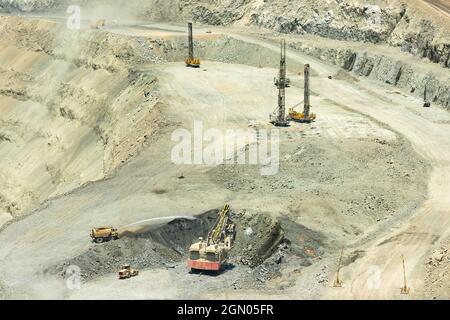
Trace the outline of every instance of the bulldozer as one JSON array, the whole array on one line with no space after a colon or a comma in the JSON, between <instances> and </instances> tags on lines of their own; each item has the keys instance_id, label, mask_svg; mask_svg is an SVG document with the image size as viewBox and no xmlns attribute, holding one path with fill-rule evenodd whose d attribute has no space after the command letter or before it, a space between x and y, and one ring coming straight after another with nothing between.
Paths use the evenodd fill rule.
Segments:
<instances>
[{"instance_id":1,"label":"bulldozer","mask_svg":"<svg viewBox=\"0 0 450 320\"><path fill-rule=\"evenodd\" d=\"M139 275L139 271L135 269L131 268L131 266L129 265L124 265L119 271L118 273L119 279L127 279Z\"/></svg>"},{"instance_id":2,"label":"bulldozer","mask_svg":"<svg viewBox=\"0 0 450 320\"><path fill-rule=\"evenodd\" d=\"M95 243L101 243L107 241L119 239L119 235L117 229L116 229L112 227L102 227L100 228L93 228L91 231L91 237Z\"/></svg>"},{"instance_id":3,"label":"bulldozer","mask_svg":"<svg viewBox=\"0 0 450 320\"><path fill-rule=\"evenodd\" d=\"M191 272L200 271L209 271L220 272L227 263L228 253L231 248L236 235L236 227L230 218L230 209L229 205L225 205L218 217L213 227L210 231L206 240L202 237L199 238L199 241L191 245L189 251L188 267L190 268Z\"/></svg>"}]
</instances>

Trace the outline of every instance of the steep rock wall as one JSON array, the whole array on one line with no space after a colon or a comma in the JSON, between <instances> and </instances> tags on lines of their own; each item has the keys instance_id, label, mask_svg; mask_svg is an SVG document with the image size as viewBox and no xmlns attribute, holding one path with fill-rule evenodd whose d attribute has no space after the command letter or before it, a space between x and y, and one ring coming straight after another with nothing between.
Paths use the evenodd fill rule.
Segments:
<instances>
[{"instance_id":1,"label":"steep rock wall","mask_svg":"<svg viewBox=\"0 0 450 320\"><path fill-rule=\"evenodd\" d=\"M426 69L418 67L393 56L387 55L380 53L374 53L367 50L359 50L347 48L315 47L298 43L292 43L291 47L302 52L315 57L321 60L335 64L352 73L359 76L363 76L392 85L427 101L439 104L450 110L450 77L444 77Z\"/></svg>"}]
</instances>

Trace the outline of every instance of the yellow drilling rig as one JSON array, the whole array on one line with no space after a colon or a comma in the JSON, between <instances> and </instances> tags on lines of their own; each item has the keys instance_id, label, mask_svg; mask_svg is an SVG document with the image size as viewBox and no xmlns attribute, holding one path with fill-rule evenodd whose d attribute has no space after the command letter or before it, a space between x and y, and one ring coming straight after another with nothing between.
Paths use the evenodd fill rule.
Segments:
<instances>
[{"instance_id":1,"label":"yellow drilling rig","mask_svg":"<svg viewBox=\"0 0 450 320\"><path fill-rule=\"evenodd\" d=\"M270 121L273 125L282 127L283 126L289 126L289 122L291 121L303 123L310 123L316 120L317 116L311 112L310 95L310 65L306 64L304 67L304 100L295 106L288 109L288 113L286 116L285 111L286 89L290 87L290 80L287 76L286 55L286 43L284 39L281 42L281 53L279 74L277 78L275 78L275 85L278 89L278 105L275 111L270 116ZM303 113L297 112L295 109L303 103L304 107Z\"/></svg>"},{"instance_id":2,"label":"yellow drilling rig","mask_svg":"<svg viewBox=\"0 0 450 320\"><path fill-rule=\"evenodd\" d=\"M191 22L189 22L188 25L188 41L189 55L185 62L186 62L186 66L195 68L199 68L200 66L200 59L195 57L194 54L193 34L193 26Z\"/></svg>"},{"instance_id":3,"label":"yellow drilling rig","mask_svg":"<svg viewBox=\"0 0 450 320\"><path fill-rule=\"evenodd\" d=\"M317 116L310 111L311 107L310 102L310 84L309 77L310 73L309 71L311 66L307 63L304 67L304 100L295 106L289 109L287 118L288 120L303 123L310 123L316 120ZM304 106L304 110L302 113L295 111L296 107L300 106L303 102Z\"/></svg>"},{"instance_id":4,"label":"yellow drilling rig","mask_svg":"<svg viewBox=\"0 0 450 320\"><path fill-rule=\"evenodd\" d=\"M407 285L406 272L405 263L405 259L403 255L401 256L403 267L403 277L404 283L401 289L401 294L408 294L410 293L410 289Z\"/></svg>"},{"instance_id":5,"label":"yellow drilling rig","mask_svg":"<svg viewBox=\"0 0 450 320\"><path fill-rule=\"evenodd\" d=\"M276 126L280 127L284 127L289 126L289 122L285 114L285 108L286 90L290 85L290 79L286 75L287 71L286 60L286 43L283 38L281 41L281 47L280 66L279 73L278 77L274 79L274 83L278 90L278 104L276 109L273 113L269 115L270 123Z\"/></svg>"},{"instance_id":6,"label":"yellow drilling rig","mask_svg":"<svg viewBox=\"0 0 450 320\"><path fill-rule=\"evenodd\" d=\"M226 263L227 263L228 253L232 246L236 233L235 225L230 218L230 209L229 205L225 205L218 217L213 227L210 231L206 240L200 237L198 242L191 245L189 252L188 266L192 271L197 270L214 271L219 272Z\"/></svg>"}]
</instances>

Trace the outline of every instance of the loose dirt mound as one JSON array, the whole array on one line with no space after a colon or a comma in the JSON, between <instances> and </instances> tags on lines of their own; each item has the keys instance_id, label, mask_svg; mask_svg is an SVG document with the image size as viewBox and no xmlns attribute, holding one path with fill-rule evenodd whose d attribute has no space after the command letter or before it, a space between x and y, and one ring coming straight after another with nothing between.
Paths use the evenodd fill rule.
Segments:
<instances>
[{"instance_id":1,"label":"loose dirt mound","mask_svg":"<svg viewBox=\"0 0 450 320\"><path fill-rule=\"evenodd\" d=\"M280 172L273 176L261 176L257 166L225 165L217 166L208 172L215 182L236 193L254 193L277 194L289 203L291 212L303 219L301 223L311 227L310 221L317 225L318 230L326 224L326 229L330 234L335 232L337 226L345 228L345 234L361 234L369 224L412 210L418 199L422 199L425 188L425 175L428 169L423 160L417 159L402 139L392 140L349 138L336 142L319 137L335 130L326 131L326 120L321 119L320 130L306 131L307 138L296 132L289 133L288 140L280 146L281 154L285 155L280 161ZM345 118L346 123L352 122L352 130L342 131L343 134L352 134L358 132L359 119ZM333 219L329 221L316 218L324 215L338 219L338 223ZM399 185L405 185L402 190L394 187ZM317 137L310 136L317 131ZM345 222L351 220L350 224ZM386 192L387 187L390 191Z\"/></svg>"},{"instance_id":2,"label":"loose dirt mound","mask_svg":"<svg viewBox=\"0 0 450 320\"><path fill-rule=\"evenodd\" d=\"M174 220L167 224L149 229L123 233L121 239L99 245L93 244L88 251L66 262L47 271L51 273L58 273L64 276L66 268L70 265L75 265L81 268L82 276L86 281L110 273L115 273L124 264L130 264L137 269L156 268L173 268L177 265L184 264L187 258L189 247L200 236L205 237L216 220L219 210L211 210L192 220L182 218ZM264 270L268 271L285 260L285 255L290 255L304 259L313 258L320 249L322 243L315 238L305 233L307 229L285 219L281 222L263 213L259 214L244 212L232 213L232 219L238 228L235 243L230 253L230 267L236 264L255 268L264 263ZM293 239L285 239L285 232L283 226L288 227L288 233ZM311 263L305 262L300 265L308 265ZM304 241L305 238L310 239L309 243ZM310 253L311 249L314 254Z\"/></svg>"}]
</instances>

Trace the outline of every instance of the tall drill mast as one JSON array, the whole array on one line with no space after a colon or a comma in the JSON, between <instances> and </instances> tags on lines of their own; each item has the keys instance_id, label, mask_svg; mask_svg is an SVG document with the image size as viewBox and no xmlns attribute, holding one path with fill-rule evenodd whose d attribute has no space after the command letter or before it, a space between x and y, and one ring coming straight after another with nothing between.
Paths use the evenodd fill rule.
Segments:
<instances>
[{"instance_id":1,"label":"tall drill mast","mask_svg":"<svg viewBox=\"0 0 450 320\"><path fill-rule=\"evenodd\" d=\"M401 289L401 294L409 294L410 290L410 289L407 285L406 275L405 260L403 254L402 256L403 270L404 284L402 288Z\"/></svg>"},{"instance_id":2,"label":"tall drill mast","mask_svg":"<svg viewBox=\"0 0 450 320\"><path fill-rule=\"evenodd\" d=\"M193 25L190 21L188 24L188 38L189 54L188 58L192 60L194 58L194 54L193 37Z\"/></svg>"},{"instance_id":3,"label":"tall drill mast","mask_svg":"<svg viewBox=\"0 0 450 320\"><path fill-rule=\"evenodd\" d=\"M187 66L196 68L200 67L200 60L194 56L194 52L193 33L193 26L191 22L189 22L188 25L188 57L186 60L186 64Z\"/></svg>"},{"instance_id":4,"label":"tall drill mast","mask_svg":"<svg viewBox=\"0 0 450 320\"><path fill-rule=\"evenodd\" d=\"M310 66L311 65L307 64L304 67L304 119L308 121L310 120L310 107L311 109L310 100L310 94L309 75Z\"/></svg>"},{"instance_id":5,"label":"tall drill mast","mask_svg":"<svg viewBox=\"0 0 450 320\"><path fill-rule=\"evenodd\" d=\"M271 122L276 126L287 126L289 122L287 121L285 113L285 90L289 85L289 80L286 76L286 43L284 39L281 42L281 48L280 67L279 76L275 80L275 86L279 89L278 98L278 106L276 111L271 117Z\"/></svg>"}]
</instances>

